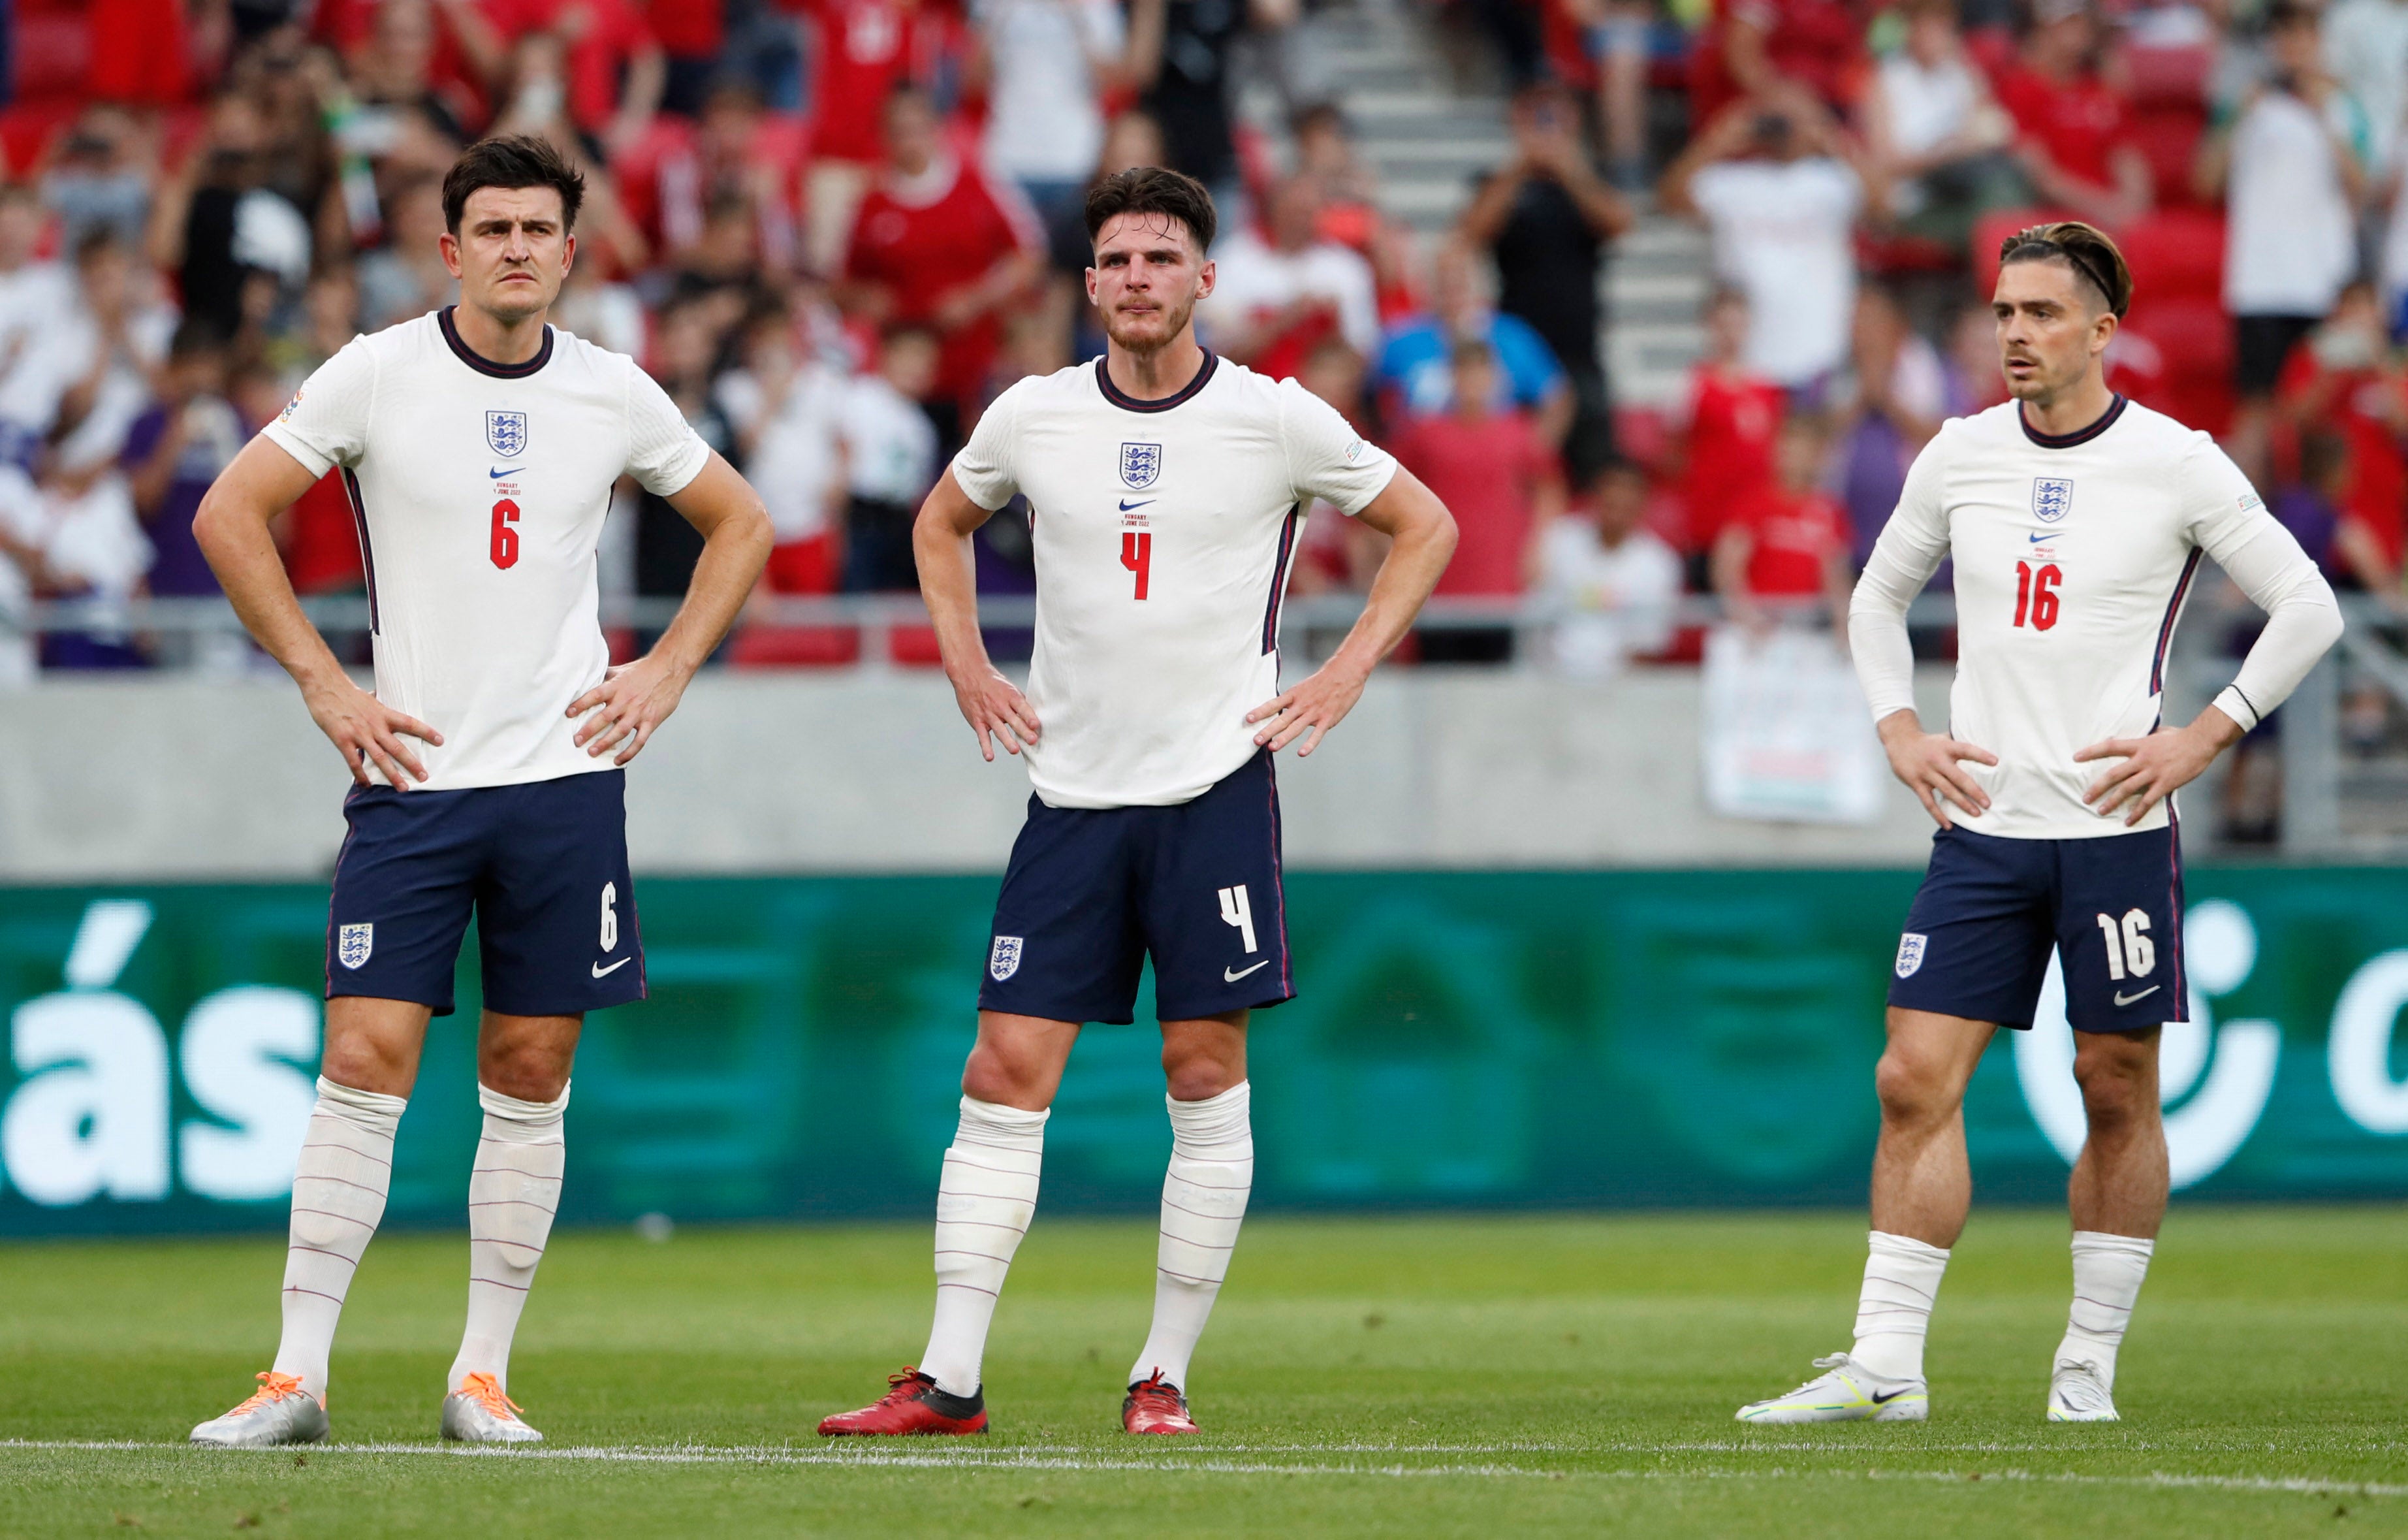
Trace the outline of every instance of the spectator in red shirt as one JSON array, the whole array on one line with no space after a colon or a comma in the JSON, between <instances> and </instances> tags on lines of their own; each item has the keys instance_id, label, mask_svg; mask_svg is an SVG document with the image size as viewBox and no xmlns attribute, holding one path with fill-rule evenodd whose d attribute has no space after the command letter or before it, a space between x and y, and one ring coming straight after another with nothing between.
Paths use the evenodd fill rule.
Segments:
<instances>
[{"instance_id":1,"label":"spectator in red shirt","mask_svg":"<svg viewBox=\"0 0 2408 1540\"><path fill-rule=\"evenodd\" d=\"M2129 103L2099 73L2107 40L2104 24L2085 0L2038 0L2017 63L1999 80L1998 98L2018 125L2017 155L2040 202L2107 227L2127 223L2148 211L2153 189L2147 163L2134 138Z\"/></svg>"},{"instance_id":2,"label":"spectator in red shirt","mask_svg":"<svg viewBox=\"0 0 2408 1540\"><path fill-rule=\"evenodd\" d=\"M1442 414L1414 420L1390 445L1400 462L1425 482L1455 514L1460 534L1457 549L1436 590L1438 594L1502 598L1523 593L1534 575L1540 540L1549 522L1562 512L1566 496L1558 460L1527 412L1498 407L1496 358L1486 340L1473 338L1457 340L1451 353L1454 372L1453 409ZM1420 654L1426 662L1504 662L1512 656L1512 630L1502 628L1423 632Z\"/></svg>"},{"instance_id":3,"label":"spectator in red shirt","mask_svg":"<svg viewBox=\"0 0 2408 1540\"><path fill-rule=\"evenodd\" d=\"M1711 17L1697 44L1692 71L1690 122L1706 124L1729 103L1743 96L1764 96L1785 85L1810 91L1833 111L1843 115L1858 93L1858 81L1868 65L1864 39L1868 18L1852 0L1715 0Z\"/></svg>"},{"instance_id":4,"label":"spectator in red shirt","mask_svg":"<svg viewBox=\"0 0 2408 1540\"><path fill-rule=\"evenodd\" d=\"M1774 442L1786 410L1786 395L1779 385L1747 369L1742 360L1750 324L1746 296L1736 288L1720 287L1710 296L1705 314L1707 354L1693 367L1679 415L1682 482L1689 525L1683 549L1694 554L1710 551L1736 511L1774 482Z\"/></svg>"},{"instance_id":5,"label":"spectator in red shirt","mask_svg":"<svg viewBox=\"0 0 2408 1540\"><path fill-rule=\"evenodd\" d=\"M652 33L667 58L661 108L681 115L697 114L706 99L725 44L725 0L646 0L646 13Z\"/></svg>"},{"instance_id":6,"label":"spectator in red shirt","mask_svg":"<svg viewBox=\"0 0 2408 1540\"><path fill-rule=\"evenodd\" d=\"M883 114L887 157L884 169L859 207L838 296L850 317L874 324L905 322L925 324L937 332L942 343L933 399L966 412L981 394L999 349L999 310L1028 289L1039 271L1044 240L1033 214L1014 192L996 188L944 145L936 108L925 92L905 86L889 97Z\"/></svg>"},{"instance_id":7,"label":"spectator in red shirt","mask_svg":"<svg viewBox=\"0 0 2408 1540\"><path fill-rule=\"evenodd\" d=\"M2277 416L2282 426L2302 440L2316 429L2330 429L2348 449L2335 496L2341 522L2332 543L2345 571L2375 593L2396 591L2403 553L2403 516L2408 514L2408 456L2403 456L2403 437L2408 437L2408 375L2387 350L2379 302L2372 287L2360 281L2344 289L2334 314L2292 351L2277 388Z\"/></svg>"},{"instance_id":8,"label":"spectator in red shirt","mask_svg":"<svg viewBox=\"0 0 2408 1540\"><path fill-rule=\"evenodd\" d=\"M1844 511L1821 487L1830 442L1830 430L1821 418L1802 411L1784 419L1778 438L1776 458L1779 480L1742 504L1713 542L1712 567L1713 587L1733 620L1759 631L1781 621L1790 607L1819 597L1825 600L1829 621L1844 647L1847 607L1852 584L1847 556L1851 541Z\"/></svg>"},{"instance_id":9,"label":"spectator in red shirt","mask_svg":"<svg viewBox=\"0 0 2408 1540\"><path fill-rule=\"evenodd\" d=\"M636 142L660 106L666 77L666 55L633 0L481 0L485 15L508 47L533 32L547 32L558 39L566 51L566 106L578 129L602 142L612 153Z\"/></svg>"},{"instance_id":10,"label":"spectator in red shirt","mask_svg":"<svg viewBox=\"0 0 2408 1540\"><path fill-rule=\"evenodd\" d=\"M945 19L917 0L789 0L812 23L811 79L807 101L814 124L811 165L806 193L807 216L806 260L816 272L833 271L840 261L855 211L885 153L881 133L882 108L900 86L930 86L956 40Z\"/></svg>"}]
</instances>

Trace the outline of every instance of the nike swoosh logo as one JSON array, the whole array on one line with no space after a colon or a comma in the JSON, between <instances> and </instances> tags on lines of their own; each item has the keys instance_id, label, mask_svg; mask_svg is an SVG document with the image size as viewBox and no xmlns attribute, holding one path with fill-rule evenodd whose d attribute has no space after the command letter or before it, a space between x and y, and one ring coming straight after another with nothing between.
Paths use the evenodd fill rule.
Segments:
<instances>
[{"instance_id":1,"label":"nike swoosh logo","mask_svg":"<svg viewBox=\"0 0 2408 1540\"><path fill-rule=\"evenodd\" d=\"M1877 1405L1884 1404L1909 1392L1902 1390L1883 1393L1877 1392L1872 1394L1870 1399L1872 1404Z\"/></svg>"},{"instance_id":2,"label":"nike swoosh logo","mask_svg":"<svg viewBox=\"0 0 2408 1540\"><path fill-rule=\"evenodd\" d=\"M1265 959L1241 971L1233 971L1225 967L1225 983L1234 983L1267 966L1269 959Z\"/></svg>"},{"instance_id":3,"label":"nike swoosh logo","mask_svg":"<svg viewBox=\"0 0 2408 1540\"><path fill-rule=\"evenodd\" d=\"M509 468L489 470L489 479L497 480L507 476L516 474L524 468Z\"/></svg>"},{"instance_id":4,"label":"nike swoosh logo","mask_svg":"<svg viewBox=\"0 0 2408 1540\"><path fill-rule=\"evenodd\" d=\"M1133 502L1123 498L1118 505L1120 511L1125 512L1146 506L1156 499L1142 499Z\"/></svg>"},{"instance_id":5,"label":"nike swoosh logo","mask_svg":"<svg viewBox=\"0 0 2408 1540\"><path fill-rule=\"evenodd\" d=\"M2028 540L2030 544L2038 544L2055 539L2058 531L2047 531L2028 534Z\"/></svg>"},{"instance_id":6,"label":"nike swoosh logo","mask_svg":"<svg viewBox=\"0 0 2408 1540\"><path fill-rule=\"evenodd\" d=\"M626 965L633 958L623 958L606 968L597 963L592 966L592 976L595 979L600 979Z\"/></svg>"},{"instance_id":7,"label":"nike swoosh logo","mask_svg":"<svg viewBox=\"0 0 2408 1540\"><path fill-rule=\"evenodd\" d=\"M2114 1002L2119 1008L2130 1005L2157 992L2161 986L2153 986L2128 996L2119 991L2114 994Z\"/></svg>"}]
</instances>

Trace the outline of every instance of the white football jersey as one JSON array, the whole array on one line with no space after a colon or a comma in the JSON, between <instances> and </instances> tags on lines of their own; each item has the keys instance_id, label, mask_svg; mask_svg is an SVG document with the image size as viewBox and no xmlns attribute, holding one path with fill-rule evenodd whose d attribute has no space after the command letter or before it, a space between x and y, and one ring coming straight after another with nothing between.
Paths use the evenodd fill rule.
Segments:
<instances>
[{"instance_id":1,"label":"white football jersey","mask_svg":"<svg viewBox=\"0 0 2408 1540\"><path fill-rule=\"evenodd\" d=\"M443 733L443 746L416 746L434 790L518 784L612 768L576 746L568 705L604 677L609 653L599 628L596 552L615 482L624 473L662 497L682 490L704 468L710 453L664 391L630 360L552 327L536 357L510 367L476 356L456 335L449 308L355 339L311 374L266 436L315 475L341 467L359 526L370 601L377 698Z\"/></svg>"},{"instance_id":2,"label":"white football jersey","mask_svg":"<svg viewBox=\"0 0 2408 1540\"><path fill-rule=\"evenodd\" d=\"M1396 462L1294 381L1274 381L1208 353L1194 381L1158 402L1129 398L1111 384L1102 360L1021 381L996 400L951 467L958 484L981 508L998 510L1018 491L1028 497L1038 589L1036 639L1027 695L1042 731L1026 755L1033 789L1048 806L1084 808L1173 804L1192 799L1247 762L1257 750L1245 713L1279 694L1278 616L1306 507L1317 497L1354 515L1388 485Z\"/></svg>"},{"instance_id":3,"label":"white football jersey","mask_svg":"<svg viewBox=\"0 0 2408 1540\"><path fill-rule=\"evenodd\" d=\"M1987 813L1950 814L1980 833L2043 840L2127 833L2126 824L2086 806L2082 794L2109 765L2072 759L2077 750L2111 738L2145 736L2158 725L2166 651L2204 553L2228 568L2254 541L2278 542L2252 552L2246 565L2260 602L2315 576L2314 566L2211 438L2121 397L2095 425L2057 439L2029 431L2014 401L1947 424L1920 453L1868 565L1863 585L1899 597L1916 592L1944 558L1954 558L1959 650L1948 733L1999 756L1997 767L1961 766L1993 799ZM2255 684L2249 665L2217 703L2247 728L2294 684L2258 664L2269 684ZM1884 677L1860 641L1857 656L1876 719L1913 705L1911 679ZM2171 806L2161 802L2137 828L2163 828ZM2272 585L2256 578L2259 570L2283 575Z\"/></svg>"}]
</instances>

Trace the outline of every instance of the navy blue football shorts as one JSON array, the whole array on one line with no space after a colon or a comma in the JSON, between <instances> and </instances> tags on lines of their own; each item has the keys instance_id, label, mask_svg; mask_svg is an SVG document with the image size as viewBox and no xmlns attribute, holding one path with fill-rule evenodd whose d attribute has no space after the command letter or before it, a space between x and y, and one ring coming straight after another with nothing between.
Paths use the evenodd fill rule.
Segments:
<instances>
[{"instance_id":1,"label":"navy blue football shorts","mask_svg":"<svg viewBox=\"0 0 2408 1540\"><path fill-rule=\"evenodd\" d=\"M1000 889L980 1006L987 1010L1069 1022L1131 1023L1143 962L1154 960L1158 1019L1184 1020L1282 1003L1294 996L1285 928L1279 811L1271 755L1260 750L1252 760L1191 801L1174 805L1090 809L1051 808L1033 797Z\"/></svg>"},{"instance_id":2,"label":"navy blue football shorts","mask_svg":"<svg viewBox=\"0 0 2408 1540\"><path fill-rule=\"evenodd\" d=\"M360 996L418 1002L440 1015L452 1014L454 969L472 910L478 922L484 1007L511 1015L571 1015L642 999L648 992L624 834L624 772L616 769L518 784L444 791L353 786L344 804L350 829L336 866L327 943L327 997Z\"/></svg>"},{"instance_id":3,"label":"navy blue football shorts","mask_svg":"<svg viewBox=\"0 0 2408 1540\"><path fill-rule=\"evenodd\" d=\"M1926 877L1909 911L1887 997L1891 1006L2029 1029L2053 946L2061 959L2070 1023L2086 1032L2137 1032L2188 1018L2181 928L2183 880L2177 828L2165 828L2082 839L2048 840L1993 837L1959 828L1937 831Z\"/></svg>"}]
</instances>

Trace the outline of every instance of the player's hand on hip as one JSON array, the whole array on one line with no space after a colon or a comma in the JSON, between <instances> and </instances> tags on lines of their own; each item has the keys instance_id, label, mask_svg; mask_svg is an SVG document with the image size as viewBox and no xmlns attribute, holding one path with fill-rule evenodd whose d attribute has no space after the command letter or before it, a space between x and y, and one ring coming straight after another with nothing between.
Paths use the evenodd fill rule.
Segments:
<instances>
[{"instance_id":1,"label":"player's hand on hip","mask_svg":"<svg viewBox=\"0 0 2408 1540\"><path fill-rule=\"evenodd\" d=\"M632 761L677 707L690 675L657 656L647 656L630 664L608 668L604 681L571 703L566 714L571 718L584 716L574 741L596 758L619 747L613 764L623 767Z\"/></svg>"},{"instance_id":2,"label":"player's hand on hip","mask_svg":"<svg viewBox=\"0 0 2408 1540\"><path fill-rule=\"evenodd\" d=\"M997 741L1007 752L1016 755L1038 741L1041 729L1038 716L1019 689L1007 678L990 668L968 682L954 682L959 708L977 738L984 759L993 762Z\"/></svg>"},{"instance_id":3,"label":"player's hand on hip","mask_svg":"<svg viewBox=\"0 0 2408 1540\"><path fill-rule=\"evenodd\" d=\"M339 751L358 785L374 784L366 768L372 763L396 790L408 790L413 782L424 783L429 777L418 756L403 741L407 736L437 747L443 743L442 734L414 718L382 703L341 672L303 686L304 701L317 725Z\"/></svg>"},{"instance_id":4,"label":"player's hand on hip","mask_svg":"<svg viewBox=\"0 0 2408 1540\"><path fill-rule=\"evenodd\" d=\"M1336 727L1359 700L1369 676L1332 660L1293 688L1252 710L1244 720L1251 726L1258 726L1254 742L1276 753L1304 735L1297 757L1309 756L1326 732Z\"/></svg>"},{"instance_id":5,"label":"player's hand on hip","mask_svg":"<svg viewBox=\"0 0 2408 1540\"><path fill-rule=\"evenodd\" d=\"M1955 828L1949 813L1951 803L1968 816L1977 816L1990 806L1990 798L1961 765L1964 760L1993 767L1999 763L1997 756L1987 750L1943 734L1925 733L1903 709L1881 724L1881 737L1895 776L1916 794L1925 809L1943 830Z\"/></svg>"},{"instance_id":6,"label":"player's hand on hip","mask_svg":"<svg viewBox=\"0 0 2408 1540\"><path fill-rule=\"evenodd\" d=\"M2122 812L2127 828L2137 825L2161 801L2200 774L2215 756L2218 747L2203 734L2186 727L2164 729L2141 738L2113 739L2087 746L2072 756L2076 762L2116 760L2086 791L2084 799L2102 817L2112 817Z\"/></svg>"}]
</instances>

